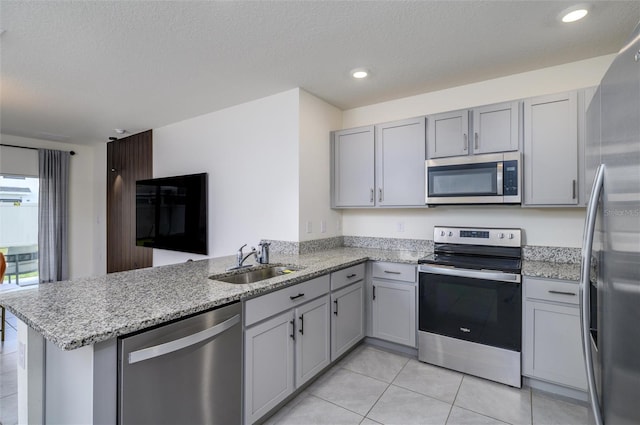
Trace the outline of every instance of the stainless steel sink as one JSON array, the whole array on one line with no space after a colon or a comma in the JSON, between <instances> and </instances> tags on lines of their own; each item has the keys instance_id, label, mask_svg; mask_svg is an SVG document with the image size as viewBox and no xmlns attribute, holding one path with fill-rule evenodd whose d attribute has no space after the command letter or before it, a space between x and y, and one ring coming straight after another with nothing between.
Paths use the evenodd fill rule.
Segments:
<instances>
[{"instance_id":1,"label":"stainless steel sink","mask_svg":"<svg viewBox=\"0 0 640 425\"><path fill-rule=\"evenodd\" d=\"M283 275L289 274L296 271L294 268L286 266L272 266L256 269L248 269L245 271L229 275L228 274L211 276L210 279L236 284L248 284Z\"/></svg>"}]
</instances>

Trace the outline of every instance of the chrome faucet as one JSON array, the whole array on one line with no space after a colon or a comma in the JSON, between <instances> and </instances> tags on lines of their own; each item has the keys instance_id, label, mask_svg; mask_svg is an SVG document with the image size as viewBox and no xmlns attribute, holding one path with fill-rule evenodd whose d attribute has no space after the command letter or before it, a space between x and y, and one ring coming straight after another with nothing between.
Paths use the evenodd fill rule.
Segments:
<instances>
[{"instance_id":1,"label":"chrome faucet","mask_svg":"<svg viewBox=\"0 0 640 425\"><path fill-rule=\"evenodd\" d=\"M247 244L244 244L244 245L240 247L236 255L237 259L237 263L235 267L230 268L230 270L232 269L236 269L246 267L250 267L250 265L243 265L244 261L248 258L253 255L255 257L256 261L257 262L258 262L258 258L257 251L255 247L252 247L252 250L246 255L243 254L243 248L247 246Z\"/></svg>"},{"instance_id":2,"label":"chrome faucet","mask_svg":"<svg viewBox=\"0 0 640 425\"><path fill-rule=\"evenodd\" d=\"M269 247L271 243L265 242L263 241L259 243L260 249L261 247L260 254L256 256L258 263L263 264L268 264L269 262Z\"/></svg>"}]
</instances>

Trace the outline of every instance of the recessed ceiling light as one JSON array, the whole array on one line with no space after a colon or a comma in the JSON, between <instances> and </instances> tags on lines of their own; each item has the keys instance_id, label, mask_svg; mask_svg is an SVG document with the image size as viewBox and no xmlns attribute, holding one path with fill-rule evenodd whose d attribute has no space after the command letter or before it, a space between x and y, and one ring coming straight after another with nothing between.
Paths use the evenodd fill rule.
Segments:
<instances>
[{"instance_id":1,"label":"recessed ceiling light","mask_svg":"<svg viewBox=\"0 0 640 425\"><path fill-rule=\"evenodd\" d=\"M126 130L124 129L114 129L114 130L116 133L121 135L126 133Z\"/></svg>"},{"instance_id":2,"label":"recessed ceiling light","mask_svg":"<svg viewBox=\"0 0 640 425\"><path fill-rule=\"evenodd\" d=\"M351 71L351 76L356 79L361 79L365 78L369 75L369 71L366 69L362 68L358 68Z\"/></svg>"},{"instance_id":3,"label":"recessed ceiling light","mask_svg":"<svg viewBox=\"0 0 640 425\"><path fill-rule=\"evenodd\" d=\"M588 13L588 8L583 5L579 5L565 10L560 14L562 22L569 23L577 21L585 17Z\"/></svg>"}]
</instances>

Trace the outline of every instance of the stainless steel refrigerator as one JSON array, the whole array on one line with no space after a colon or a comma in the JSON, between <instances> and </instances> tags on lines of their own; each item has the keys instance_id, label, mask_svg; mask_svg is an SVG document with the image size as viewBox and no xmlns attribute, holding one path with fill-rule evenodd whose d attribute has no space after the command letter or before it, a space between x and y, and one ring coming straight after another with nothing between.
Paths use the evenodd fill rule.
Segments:
<instances>
[{"instance_id":1,"label":"stainless steel refrigerator","mask_svg":"<svg viewBox=\"0 0 640 425\"><path fill-rule=\"evenodd\" d=\"M603 78L588 109L587 134L587 175L595 175L587 213L582 252L581 306L581 322L591 406L590 413L592 424L609 425L640 424L640 23L627 44L622 48Z\"/></svg>"}]
</instances>

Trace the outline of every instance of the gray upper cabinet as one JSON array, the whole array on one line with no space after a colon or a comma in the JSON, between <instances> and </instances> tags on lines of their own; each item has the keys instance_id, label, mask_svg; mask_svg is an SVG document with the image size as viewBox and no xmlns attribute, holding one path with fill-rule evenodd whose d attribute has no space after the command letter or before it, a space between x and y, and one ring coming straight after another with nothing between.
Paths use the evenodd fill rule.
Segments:
<instances>
[{"instance_id":1,"label":"gray upper cabinet","mask_svg":"<svg viewBox=\"0 0 640 425\"><path fill-rule=\"evenodd\" d=\"M404 207L425 206L424 197L425 174L424 163L426 157L425 134L425 116L401 121L334 132L332 138L332 208L365 207Z\"/></svg>"},{"instance_id":2,"label":"gray upper cabinet","mask_svg":"<svg viewBox=\"0 0 640 425\"><path fill-rule=\"evenodd\" d=\"M374 173L374 126L352 129L333 132L332 147L332 207L365 207L374 206L374 192L375 188Z\"/></svg>"},{"instance_id":3,"label":"gray upper cabinet","mask_svg":"<svg viewBox=\"0 0 640 425\"><path fill-rule=\"evenodd\" d=\"M492 153L510 151L517 151L519 148L519 113L518 102L505 102L507 103L494 104L476 108L472 110L473 116L472 150L473 154Z\"/></svg>"},{"instance_id":4,"label":"gray upper cabinet","mask_svg":"<svg viewBox=\"0 0 640 425\"><path fill-rule=\"evenodd\" d=\"M376 178L377 194L376 205L381 206L409 206L424 205L425 183L425 173L424 162L426 158L425 133L425 117L384 124L376 126Z\"/></svg>"},{"instance_id":5,"label":"gray upper cabinet","mask_svg":"<svg viewBox=\"0 0 640 425\"><path fill-rule=\"evenodd\" d=\"M468 136L469 122L468 120L469 114L467 109L443 113L428 116L428 132L427 136L428 158L435 158L465 155L469 154L469 143Z\"/></svg>"},{"instance_id":6,"label":"gray upper cabinet","mask_svg":"<svg viewBox=\"0 0 640 425\"><path fill-rule=\"evenodd\" d=\"M569 206L578 204L578 112L577 92L572 92L543 96L525 100L524 109L524 205L554 205Z\"/></svg>"},{"instance_id":7,"label":"gray upper cabinet","mask_svg":"<svg viewBox=\"0 0 640 425\"><path fill-rule=\"evenodd\" d=\"M436 158L511 151L519 151L519 101L514 101L443 113L429 116L427 142L429 159Z\"/></svg>"}]
</instances>

